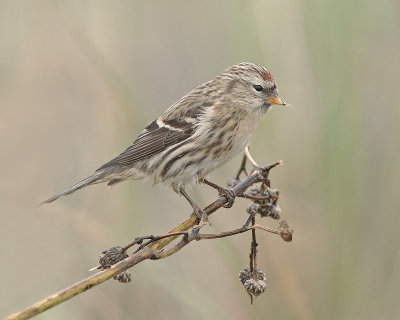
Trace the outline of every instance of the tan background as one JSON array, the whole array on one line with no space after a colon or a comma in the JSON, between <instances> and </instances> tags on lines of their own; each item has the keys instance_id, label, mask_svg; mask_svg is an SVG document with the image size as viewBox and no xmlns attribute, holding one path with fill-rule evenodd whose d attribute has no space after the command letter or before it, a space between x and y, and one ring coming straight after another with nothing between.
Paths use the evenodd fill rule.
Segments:
<instances>
[{"instance_id":1,"label":"tan background","mask_svg":"<svg viewBox=\"0 0 400 320\"><path fill-rule=\"evenodd\" d=\"M294 242L289 244L270 234L259 234L260 265L267 273L268 291L251 306L237 275L248 262L249 233L227 239L194 243L168 260L142 263L133 269L133 283L124 285L112 280L41 315L41 319L400 319L400 222L399 213L400 89L399 84L400 6L397 0L365 1L324 0L238 1L0 1L0 275L0 317L13 312L89 275L87 270L95 264L101 250L131 241L135 236L163 233L187 217L190 211L188 204L168 189L151 186L150 182L127 182L112 188L95 186L46 206L36 207L38 203L87 175L128 146L143 127L182 95L234 63L250 61L266 66L275 76L283 99L293 106L289 108L274 108L258 129L252 141L254 157L264 165L283 158L285 165L271 173L273 185L281 190L280 204L284 216L295 228ZM240 199L232 210L223 210L211 218L212 226L208 231L227 230L241 225L246 218L247 201ZM240 161L239 157L210 176L221 185L233 175ZM216 197L213 191L201 186L192 191L194 198L204 206ZM262 223L276 227L275 221L266 218Z\"/></svg>"}]
</instances>

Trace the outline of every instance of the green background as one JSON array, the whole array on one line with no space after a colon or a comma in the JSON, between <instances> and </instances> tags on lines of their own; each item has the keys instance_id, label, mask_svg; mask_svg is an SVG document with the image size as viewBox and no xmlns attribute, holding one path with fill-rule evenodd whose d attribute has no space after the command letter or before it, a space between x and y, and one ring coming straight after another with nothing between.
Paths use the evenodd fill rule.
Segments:
<instances>
[{"instance_id":1,"label":"green background","mask_svg":"<svg viewBox=\"0 0 400 320\"><path fill-rule=\"evenodd\" d=\"M250 233L231 238L193 243L172 257L164 260L145 262L132 269L133 282L127 285L109 281L41 315L42 319L400 319L400 211L400 131L399 127L400 113L400 2L395 0L365 1L324 0L234 1L39 1L0 1L0 275L0 317L9 314L90 275L87 270L96 264L100 250L127 243L136 236L164 233L190 215L189 205L169 189L141 181L127 182L113 187L95 186L48 205L36 207L41 201L86 176L128 146L143 127L188 91L235 63L248 61L263 65L275 76L282 99L292 106L285 108L273 107L252 138L252 154L261 165L282 159L285 165L272 171L272 186L281 190L280 203L284 216L295 229L293 243L286 243L274 235L259 232L259 265L267 274L267 290L252 307L237 275L248 263ZM207 233L234 229L245 222L248 201L239 199L231 210L223 209L212 217ZM241 156L211 174L212 180L222 185L236 172ZM203 207L216 197L215 191L199 185L189 192ZM277 221L264 219L260 223L276 228Z\"/></svg>"}]
</instances>

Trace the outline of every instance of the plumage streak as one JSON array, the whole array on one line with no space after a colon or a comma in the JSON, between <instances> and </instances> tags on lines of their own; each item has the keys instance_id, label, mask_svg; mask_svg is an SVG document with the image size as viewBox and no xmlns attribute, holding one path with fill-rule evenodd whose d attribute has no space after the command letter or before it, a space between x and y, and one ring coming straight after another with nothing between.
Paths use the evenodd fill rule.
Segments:
<instances>
[{"instance_id":1,"label":"plumage streak","mask_svg":"<svg viewBox=\"0 0 400 320\"><path fill-rule=\"evenodd\" d=\"M187 194L182 191L187 186L200 181L211 172L231 159L245 148L258 124L265 115L270 106L270 101L280 101L274 79L270 73L263 67L250 63L241 63L227 69L212 80L205 83L194 89L171 106L159 117L153 121L141 132L133 143L119 155L96 170L93 175L81 181L64 191L48 199L46 203L54 201L61 196L69 194L88 185L105 182L111 185L127 179L151 178L155 184L160 183L169 185L176 191L184 194L187 199ZM194 206L193 201L190 201L196 212L199 208Z\"/></svg>"}]
</instances>

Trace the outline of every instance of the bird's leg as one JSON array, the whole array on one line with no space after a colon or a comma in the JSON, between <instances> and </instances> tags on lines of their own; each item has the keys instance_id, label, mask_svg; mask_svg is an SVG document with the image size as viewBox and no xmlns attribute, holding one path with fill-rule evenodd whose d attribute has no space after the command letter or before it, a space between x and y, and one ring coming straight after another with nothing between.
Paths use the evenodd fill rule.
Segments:
<instances>
[{"instance_id":1,"label":"bird's leg","mask_svg":"<svg viewBox=\"0 0 400 320\"><path fill-rule=\"evenodd\" d=\"M234 191L231 189L227 189L219 186L203 178L202 181L202 182L215 189L218 191L219 195L225 196L227 202L224 206L225 208L229 208L233 206L236 195Z\"/></svg>"},{"instance_id":2,"label":"bird's leg","mask_svg":"<svg viewBox=\"0 0 400 320\"><path fill-rule=\"evenodd\" d=\"M190 204L192 207L194 211L194 214L198 217L199 221L199 225L200 229L207 221L208 223L208 217L205 211L198 206L190 197L185 191L183 188L180 188L179 192L183 195Z\"/></svg>"},{"instance_id":3,"label":"bird's leg","mask_svg":"<svg viewBox=\"0 0 400 320\"><path fill-rule=\"evenodd\" d=\"M240 175L243 171L248 177L248 173L246 169L247 156L244 153L243 158L241 164L241 165L236 176L236 180L238 180L239 182L240 176Z\"/></svg>"}]
</instances>

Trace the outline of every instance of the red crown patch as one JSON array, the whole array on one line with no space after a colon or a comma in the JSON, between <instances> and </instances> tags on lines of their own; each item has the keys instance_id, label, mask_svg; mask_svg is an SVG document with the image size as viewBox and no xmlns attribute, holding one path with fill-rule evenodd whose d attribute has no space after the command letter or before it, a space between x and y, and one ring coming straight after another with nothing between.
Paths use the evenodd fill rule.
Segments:
<instances>
[{"instance_id":1,"label":"red crown patch","mask_svg":"<svg viewBox=\"0 0 400 320\"><path fill-rule=\"evenodd\" d=\"M271 73L265 70L261 75L264 80L268 80L269 81L274 82L274 79Z\"/></svg>"}]
</instances>

